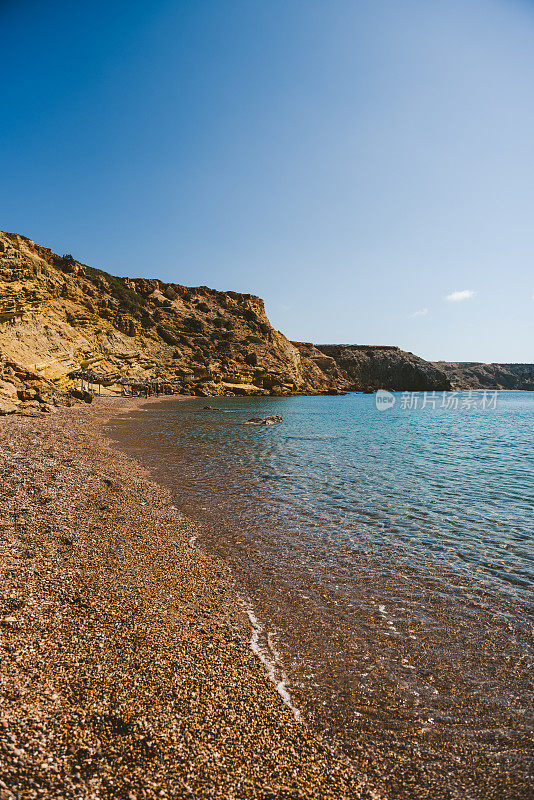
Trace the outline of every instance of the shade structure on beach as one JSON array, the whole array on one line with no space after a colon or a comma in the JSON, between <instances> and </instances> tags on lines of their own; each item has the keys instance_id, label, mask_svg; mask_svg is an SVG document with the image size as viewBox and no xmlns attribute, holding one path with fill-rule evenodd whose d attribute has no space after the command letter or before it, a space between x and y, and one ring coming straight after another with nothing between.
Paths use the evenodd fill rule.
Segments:
<instances>
[{"instance_id":1,"label":"shade structure on beach","mask_svg":"<svg viewBox=\"0 0 534 800\"><path fill-rule=\"evenodd\" d=\"M117 382L118 375L108 375L96 372L90 369L80 369L69 372L66 376L72 380L80 380L83 388L84 381L86 381L88 385L93 384L99 386L99 391L101 385L109 385Z\"/></svg>"},{"instance_id":2,"label":"shade structure on beach","mask_svg":"<svg viewBox=\"0 0 534 800\"><path fill-rule=\"evenodd\" d=\"M83 379L95 383L109 383L116 382L116 376L103 374L90 370L79 369L69 372L66 376L72 379Z\"/></svg>"},{"instance_id":3,"label":"shade structure on beach","mask_svg":"<svg viewBox=\"0 0 534 800\"><path fill-rule=\"evenodd\" d=\"M129 386L133 394L141 393L148 391L149 395L154 392L157 394L173 394L177 391L176 380L162 379L160 378L154 379L124 378L119 381L124 387Z\"/></svg>"},{"instance_id":4,"label":"shade structure on beach","mask_svg":"<svg viewBox=\"0 0 534 800\"><path fill-rule=\"evenodd\" d=\"M118 384L124 387L131 387L132 390L143 390L147 387L161 391L166 388L172 389L174 385L173 381L158 378L156 379L143 379L131 377L121 377L118 375L108 375L96 372L90 369L77 369L67 373L67 377L72 380L79 380L83 390L84 380L88 386L93 385L103 385Z\"/></svg>"},{"instance_id":5,"label":"shade structure on beach","mask_svg":"<svg viewBox=\"0 0 534 800\"><path fill-rule=\"evenodd\" d=\"M144 380L140 379L122 379L118 382L124 385L128 385L135 388L143 387L147 386L152 387L156 387L169 386L173 385L173 381L158 379L148 379Z\"/></svg>"}]
</instances>

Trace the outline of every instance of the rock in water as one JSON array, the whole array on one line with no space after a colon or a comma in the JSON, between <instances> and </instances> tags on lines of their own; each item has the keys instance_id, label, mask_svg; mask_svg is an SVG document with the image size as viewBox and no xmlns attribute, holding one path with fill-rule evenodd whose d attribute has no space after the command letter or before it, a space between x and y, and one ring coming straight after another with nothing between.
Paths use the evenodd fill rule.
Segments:
<instances>
[{"instance_id":1,"label":"rock in water","mask_svg":"<svg viewBox=\"0 0 534 800\"><path fill-rule=\"evenodd\" d=\"M257 417L249 419L248 422L250 424L265 425L269 425L283 422L283 417L279 415L272 415L264 417Z\"/></svg>"}]
</instances>

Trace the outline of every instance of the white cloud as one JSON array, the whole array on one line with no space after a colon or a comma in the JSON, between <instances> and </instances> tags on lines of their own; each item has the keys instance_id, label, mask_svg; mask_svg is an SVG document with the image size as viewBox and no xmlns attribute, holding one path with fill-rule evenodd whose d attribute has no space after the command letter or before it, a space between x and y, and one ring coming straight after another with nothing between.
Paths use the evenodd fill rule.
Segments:
<instances>
[{"instance_id":1,"label":"white cloud","mask_svg":"<svg viewBox=\"0 0 534 800\"><path fill-rule=\"evenodd\" d=\"M415 311L411 316L414 317L426 316L428 314L428 310L427 308L423 308L423 309Z\"/></svg>"},{"instance_id":2,"label":"white cloud","mask_svg":"<svg viewBox=\"0 0 534 800\"><path fill-rule=\"evenodd\" d=\"M445 300L455 302L459 302L470 299L475 296L476 292L472 290L466 290L456 291L445 297Z\"/></svg>"}]
</instances>

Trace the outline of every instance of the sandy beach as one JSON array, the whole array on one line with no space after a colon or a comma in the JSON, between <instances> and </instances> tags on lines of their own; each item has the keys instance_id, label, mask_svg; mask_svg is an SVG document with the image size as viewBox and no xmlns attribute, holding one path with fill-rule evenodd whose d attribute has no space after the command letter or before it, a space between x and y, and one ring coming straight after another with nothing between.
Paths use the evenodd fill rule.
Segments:
<instances>
[{"instance_id":1,"label":"sandy beach","mask_svg":"<svg viewBox=\"0 0 534 800\"><path fill-rule=\"evenodd\" d=\"M101 428L113 414L141 406L146 400L99 399L91 406L35 417L14 416L2 420L2 534L0 747L3 767L0 783L0 800L15 798L178 798L182 797L267 798L312 798L379 797L344 759L320 742L304 724L296 721L250 649L250 627L237 606L227 567L189 545L196 527L174 507L170 493L153 482L136 462L110 448Z\"/></svg>"}]
</instances>

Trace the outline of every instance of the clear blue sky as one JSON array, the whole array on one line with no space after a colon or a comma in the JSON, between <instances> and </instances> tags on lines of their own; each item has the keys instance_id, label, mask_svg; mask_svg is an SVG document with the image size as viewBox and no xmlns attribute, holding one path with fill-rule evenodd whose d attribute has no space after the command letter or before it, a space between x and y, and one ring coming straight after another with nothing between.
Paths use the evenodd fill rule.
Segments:
<instances>
[{"instance_id":1,"label":"clear blue sky","mask_svg":"<svg viewBox=\"0 0 534 800\"><path fill-rule=\"evenodd\" d=\"M534 362L534 3L523 0L172 0L92 1L0 2L0 73L2 105L0 131L0 229L15 231L113 273L252 292L264 297L272 323L291 338L316 341L396 344L430 359Z\"/></svg>"}]
</instances>

